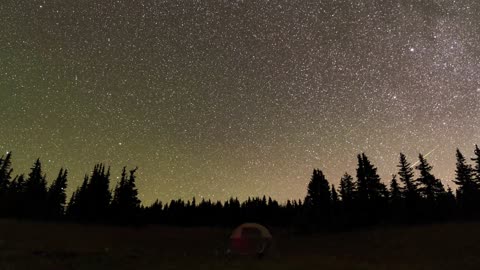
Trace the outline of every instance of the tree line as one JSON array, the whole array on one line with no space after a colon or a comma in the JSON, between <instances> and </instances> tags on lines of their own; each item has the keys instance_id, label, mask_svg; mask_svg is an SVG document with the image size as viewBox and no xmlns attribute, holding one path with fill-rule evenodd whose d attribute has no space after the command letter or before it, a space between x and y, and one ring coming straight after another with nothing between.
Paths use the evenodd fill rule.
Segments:
<instances>
[{"instance_id":1,"label":"tree line","mask_svg":"<svg viewBox=\"0 0 480 270\"><path fill-rule=\"evenodd\" d=\"M137 168L129 170L123 166L120 179L111 190L110 185L111 169L103 164L95 165L90 175L85 175L82 184L73 192L68 201L66 193L68 170L62 168L55 179L48 185L41 161L37 159L26 176L22 174L13 176L11 151L0 158L0 217L79 222L95 222L121 224L160 224L190 226L229 226L244 222L259 222L274 226L286 226L304 229L338 229L377 224L406 224L480 218L480 149L476 144L470 161L457 148L456 153L455 192L449 187L445 188L440 179L433 175L432 166L421 153L416 164L411 164L403 153L399 154L398 172L385 184L377 173L377 169L364 153L359 154L355 177L347 173L342 176L338 187L330 184L321 170L315 168L307 187L307 194L304 200L289 200L285 203L281 203L269 197L250 197L241 203L237 198L231 198L223 202L203 199L198 202L193 198L187 201L180 199L164 203L158 200L147 206L142 205L135 185Z\"/></svg>"}]
</instances>

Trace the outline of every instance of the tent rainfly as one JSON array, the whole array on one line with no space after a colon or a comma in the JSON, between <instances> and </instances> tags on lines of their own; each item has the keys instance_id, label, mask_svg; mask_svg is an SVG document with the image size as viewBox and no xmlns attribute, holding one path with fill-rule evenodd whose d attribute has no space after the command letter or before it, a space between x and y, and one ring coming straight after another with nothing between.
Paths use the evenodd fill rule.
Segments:
<instances>
[{"instance_id":1,"label":"tent rainfly","mask_svg":"<svg viewBox=\"0 0 480 270\"><path fill-rule=\"evenodd\" d=\"M235 254L244 255L255 255L263 256L270 246L272 241L272 236L268 229L260 224L254 223L244 223L233 230L233 231L230 237L230 251Z\"/></svg>"}]
</instances>

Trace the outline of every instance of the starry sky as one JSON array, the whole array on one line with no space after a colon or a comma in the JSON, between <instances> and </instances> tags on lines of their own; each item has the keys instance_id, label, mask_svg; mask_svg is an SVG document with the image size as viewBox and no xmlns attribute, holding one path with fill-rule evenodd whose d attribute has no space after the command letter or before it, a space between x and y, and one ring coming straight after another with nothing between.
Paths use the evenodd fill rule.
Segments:
<instances>
[{"instance_id":1,"label":"starry sky","mask_svg":"<svg viewBox=\"0 0 480 270\"><path fill-rule=\"evenodd\" d=\"M26 173L37 157L41 157L50 182L62 166L70 169L69 194L98 161L112 166L112 188L123 166L139 166L137 184L143 203L152 203L155 199L192 198L226 199L231 196L246 197L266 194L280 200L303 198L313 168L321 168L330 182L337 184L344 171L355 175L356 153L365 152L377 167L384 181L388 181L397 170L399 152L404 152L411 163L416 162L418 153L427 154L435 175L449 186L454 176L455 150L458 146L468 158L472 155L474 143L480 143L480 0L442 0L254 1L196 1L140 0L136 1L5 0L0 7L0 152L13 151L15 173Z\"/></svg>"}]
</instances>

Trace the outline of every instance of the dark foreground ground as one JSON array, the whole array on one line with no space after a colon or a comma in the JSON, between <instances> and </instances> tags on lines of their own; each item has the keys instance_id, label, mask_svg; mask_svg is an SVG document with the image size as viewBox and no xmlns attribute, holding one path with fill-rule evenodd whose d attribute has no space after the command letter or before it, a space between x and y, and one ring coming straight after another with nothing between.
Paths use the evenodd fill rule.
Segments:
<instances>
[{"instance_id":1,"label":"dark foreground ground","mask_svg":"<svg viewBox=\"0 0 480 270\"><path fill-rule=\"evenodd\" d=\"M307 235L294 235L279 231L274 231L275 249L271 255L260 260L252 258L227 258L223 255L230 230L201 228L188 229L151 226L137 229L100 226L36 223L23 221L0 220L0 269L116 269L192 269L196 270L207 269L367 269L480 269L480 223L435 225L358 231L345 233Z\"/></svg>"}]
</instances>

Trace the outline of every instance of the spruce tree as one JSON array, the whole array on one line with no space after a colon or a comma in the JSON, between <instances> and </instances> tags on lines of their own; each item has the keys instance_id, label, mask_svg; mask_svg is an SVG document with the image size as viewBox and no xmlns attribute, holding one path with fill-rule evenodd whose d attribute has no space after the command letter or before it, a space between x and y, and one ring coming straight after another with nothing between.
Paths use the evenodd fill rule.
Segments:
<instances>
[{"instance_id":1,"label":"spruce tree","mask_svg":"<svg viewBox=\"0 0 480 270\"><path fill-rule=\"evenodd\" d=\"M396 175L392 175L392 178L390 184L390 198L391 202L395 204L399 203L402 199L402 193L399 185L396 179Z\"/></svg>"},{"instance_id":2,"label":"spruce tree","mask_svg":"<svg viewBox=\"0 0 480 270\"><path fill-rule=\"evenodd\" d=\"M390 182L390 196L389 201L390 205L389 210L389 215L393 220L397 220L397 222L399 218L403 217L403 212L404 200L402 191L400 187L396 178L396 175L392 175L392 178Z\"/></svg>"},{"instance_id":3,"label":"spruce tree","mask_svg":"<svg viewBox=\"0 0 480 270\"><path fill-rule=\"evenodd\" d=\"M479 186L474 180L473 170L471 165L467 164L465 158L458 148L456 151L456 177L454 183L458 185L457 195L459 202L461 208L469 214L476 208L478 207L477 205L479 193Z\"/></svg>"},{"instance_id":4,"label":"spruce tree","mask_svg":"<svg viewBox=\"0 0 480 270\"><path fill-rule=\"evenodd\" d=\"M478 187L479 185L480 187L480 150L477 144L475 147L474 153L475 157L471 160L474 161L474 169L473 167L474 175L474 179Z\"/></svg>"},{"instance_id":5,"label":"spruce tree","mask_svg":"<svg viewBox=\"0 0 480 270\"><path fill-rule=\"evenodd\" d=\"M382 183L380 178L377 172L377 168L373 165L365 154L363 154L358 156L358 162L359 160L357 171L358 195L361 201L372 202L377 202L387 198L388 194L385 184Z\"/></svg>"},{"instance_id":6,"label":"spruce tree","mask_svg":"<svg viewBox=\"0 0 480 270\"><path fill-rule=\"evenodd\" d=\"M113 201L111 205L115 215L116 215L118 219L121 215L124 218L133 218L137 213L139 209L140 205L140 201L138 198L138 192L135 185L135 173L137 168L131 170L128 179L126 173L126 167L123 167L121 178L114 191Z\"/></svg>"},{"instance_id":7,"label":"spruce tree","mask_svg":"<svg viewBox=\"0 0 480 270\"><path fill-rule=\"evenodd\" d=\"M58 176L52 183L48 191L47 197L48 203L48 212L50 217L55 218L59 218L63 216L65 211L66 197L65 190L67 186L67 177L68 171L62 168L59 172Z\"/></svg>"},{"instance_id":8,"label":"spruce tree","mask_svg":"<svg viewBox=\"0 0 480 270\"><path fill-rule=\"evenodd\" d=\"M11 167L11 152L8 152L4 159L4 156L0 157L0 196L2 196L6 194L10 184L11 178L11 174L13 170Z\"/></svg>"},{"instance_id":9,"label":"spruce tree","mask_svg":"<svg viewBox=\"0 0 480 270\"><path fill-rule=\"evenodd\" d=\"M345 173L340 180L340 195L344 208L349 209L353 206L353 203L356 189L355 188L355 184L353 180L352 176L347 173Z\"/></svg>"},{"instance_id":10,"label":"spruce tree","mask_svg":"<svg viewBox=\"0 0 480 270\"><path fill-rule=\"evenodd\" d=\"M321 222L325 224L328 220L330 216L331 212L331 194L329 182L326 179L322 171L318 169L314 169L311 179L308 185L307 191L307 195L305 199L304 207L306 207L307 213L315 222Z\"/></svg>"},{"instance_id":11,"label":"spruce tree","mask_svg":"<svg viewBox=\"0 0 480 270\"><path fill-rule=\"evenodd\" d=\"M23 174L15 177L12 181L8 191L9 203L9 210L8 212L10 216L21 217L25 217L25 206L26 208L24 195L25 185L25 178Z\"/></svg>"},{"instance_id":12,"label":"spruce tree","mask_svg":"<svg viewBox=\"0 0 480 270\"><path fill-rule=\"evenodd\" d=\"M101 164L94 165L95 166L85 191L85 198L81 199L85 201L86 210L85 208L86 214L90 220L104 220L108 218L108 210L110 205L111 197L111 193L109 188L110 178L110 168L105 169L105 165Z\"/></svg>"},{"instance_id":13,"label":"spruce tree","mask_svg":"<svg viewBox=\"0 0 480 270\"><path fill-rule=\"evenodd\" d=\"M358 199L358 203L362 206L360 207L365 207L365 206L369 199L368 194L368 186L365 173L364 163L363 158L361 154L357 155L358 166L356 170L357 184L357 189L356 198Z\"/></svg>"},{"instance_id":14,"label":"spruce tree","mask_svg":"<svg viewBox=\"0 0 480 270\"><path fill-rule=\"evenodd\" d=\"M83 220L87 218L88 210L88 197L87 190L89 178L86 174L82 183L73 193L67 206L67 216L72 219L79 220Z\"/></svg>"},{"instance_id":15,"label":"spruce tree","mask_svg":"<svg viewBox=\"0 0 480 270\"><path fill-rule=\"evenodd\" d=\"M23 201L25 205L25 209L27 213L27 216L35 218L41 218L45 217L47 200L47 190L46 177L43 173L41 163L39 159L37 159L32 168L24 185L24 192Z\"/></svg>"},{"instance_id":16,"label":"spruce tree","mask_svg":"<svg viewBox=\"0 0 480 270\"><path fill-rule=\"evenodd\" d=\"M330 188L329 184L324 175L322 171L317 169L314 169L311 179L308 185L307 191L307 195L305 199L305 206L307 206L316 209L329 208L331 201L331 195Z\"/></svg>"},{"instance_id":17,"label":"spruce tree","mask_svg":"<svg viewBox=\"0 0 480 270\"><path fill-rule=\"evenodd\" d=\"M415 167L419 172L420 176L416 179L419 184L419 188L418 189L422 197L427 200L428 203L433 203L438 197L440 195L445 192L443 185L439 179L438 179L431 173L432 167L423 156L422 154L419 154L419 164Z\"/></svg>"},{"instance_id":18,"label":"spruce tree","mask_svg":"<svg viewBox=\"0 0 480 270\"><path fill-rule=\"evenodd\" d=\"M407 161L406 156L402 153L400 153L400 160L397 166L399 169L398 173L400 181L403 185L402 192L407 201L415 203L418 197L417 183L415 182L413 169L411 164Z\"/></svg>"},{"instance_id":19,"label":"spruce tree","mask_svg":"<svg viewBox=\"0 0 480 270\"><path fill-rule=\"evenodd\" d=\"M8 152L5 158L0 156L0 215L6 216L10 214L11 210L11 199L9 195L9 187L11 183L11 175L12 171L11 164L11 152Z\"/></svg>"},{"instance_id":20,"label":"spruce tree","mask_svg":"<svg viewBox=\"0 0 480 270\"><path fill-rule=\"evenodd\" d=\"M357 182L357 209L361 210L357 213L357 221L365 224L374 222L383 216L388 204L388 191L386 187L382 182L377 172L377 168L371 163L365 154L358 155Z\"/></svg>"}]
</instances>

